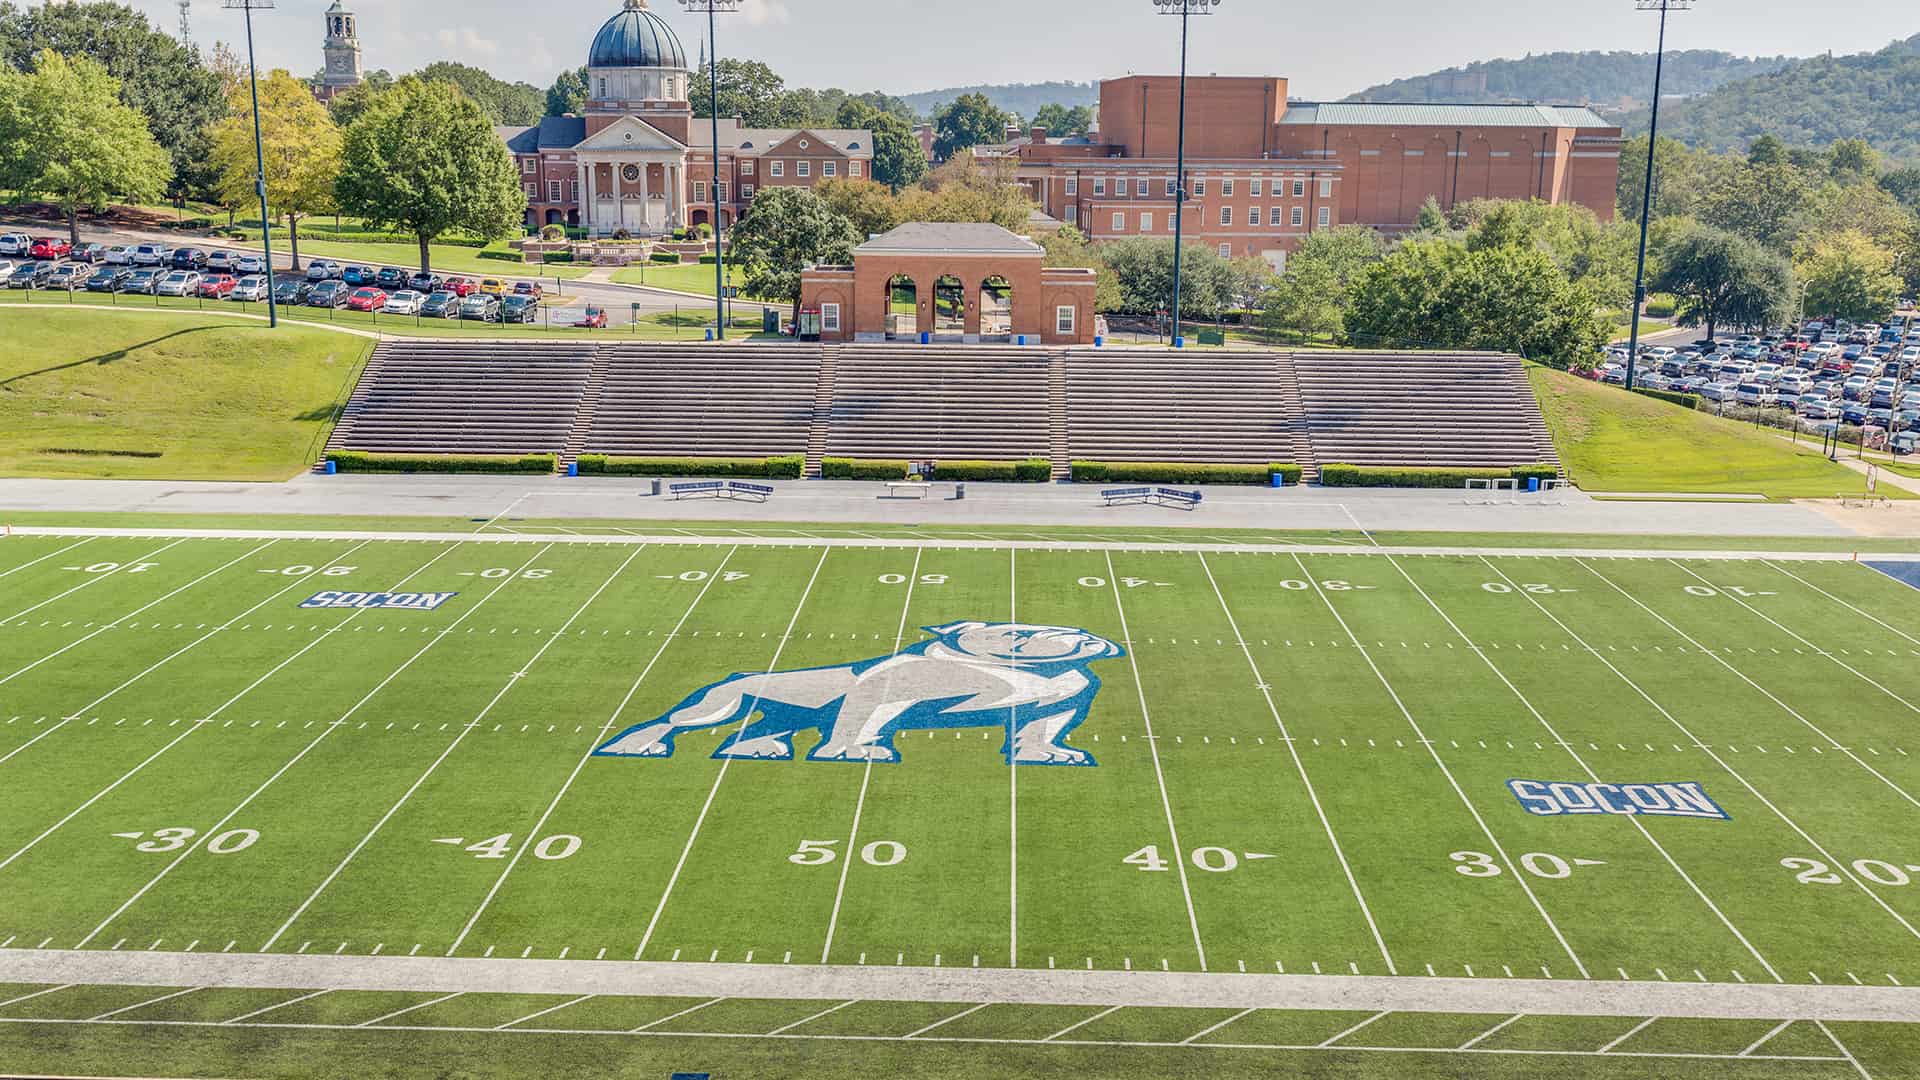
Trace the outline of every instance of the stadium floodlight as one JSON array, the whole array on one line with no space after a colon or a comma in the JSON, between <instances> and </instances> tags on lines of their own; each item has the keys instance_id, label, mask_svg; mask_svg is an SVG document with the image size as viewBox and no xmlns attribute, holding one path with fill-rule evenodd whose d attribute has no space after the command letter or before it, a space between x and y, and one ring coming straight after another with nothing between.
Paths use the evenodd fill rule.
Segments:
<instances>
[{"instance_id":1,"label":"stadium floodlight","mask_svg":"<svg viewBox=\"0 0 1920 1080\"><path fill-rule=\"evenodd\" d=\"M1222 0L1151 0L1160 15L1178 15L1181 21L1179 96L1176 143L1174 280L1171 313L1171 340L1174 348L1184 348L1184 340L1181 334L1181 288L1184 205L1187 200L1184 166L1188 33L1190 16L1212 14Z\"/></svg>"},{"instance_id":2,"label":"stadium floodlight","mask_svg":"<svg viewBox=\"0 0 1920 1080\"><path fill-rule=\"evenodd\" d=\"M708 17L708 39L710 110L712 139L711 150L712 179L710 190L713 206L712 224L715 249L716 311L715 340L724 340L726 331L726 297L721 206L722 183L720 169L718 89L718 58L716 27L716 14L738 12L744 0L679 0L683 8L689 14L705 13Z\"/></svg>"},{"instance_id":3,"label":"stadium floodlight","mask_svg":"<svg viewBox=\"0 0 1920 1080\"><path fill-rule=\"evenodd\" d=\"M1655 171L1655 161L1667 15L1671 11L1691 10L1693 0L1635 0L1637 11L1658 11L1660 16L1652 99L1649 141L1643 188L1643 196L1632 312L1630 318L1630 336L1624 386L1629 392L1633 391L1637 367L1640 317L1646 301L1645 272L1649 228Z\"/></svg>"},{"instance_id":4,"label":"stadium floodlight","mask_svg":"<svg viewBox=\"0 0 1920 1080\"><path fill-rule=\"evenodd\" d=\"M261 239L265 269L270 328L277 327L277 305L274 296L274 282L270 240L270 220L264 178L264 162L260 126L257 81L251 13L255 9L266 10L275 8L275 0L223 0L224 7L230 9L242 9L245 15L249 70L249 84L252 101L254 136L256 155L256 189L261 209Z\"/></svg>"}]
</instances>

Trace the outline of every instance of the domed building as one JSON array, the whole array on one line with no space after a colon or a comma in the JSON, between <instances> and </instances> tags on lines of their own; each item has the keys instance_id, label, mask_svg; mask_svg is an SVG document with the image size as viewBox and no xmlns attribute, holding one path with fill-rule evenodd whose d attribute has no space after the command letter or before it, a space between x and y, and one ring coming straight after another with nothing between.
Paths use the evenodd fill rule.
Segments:
<instances>
[{"instance_id":1,"label":"domed building","mask_svg":"<svg viewBox=\"0 0 1920 1080\"><path fill-rule=\"evenodd\" d=\"M695 118L688 98L693 78L686 51L672 27L643 0L623 0L623 8L600 27L587 50L587 101L582 115L548 116L535 126L498 128L518 164L528 203L527 225L561 224L583 227L590 236L605 236L622 229L639 238L712 221L714 212L712 124ZM870 133L864 130L743 128L736 117L719 120L719 221L726 228L746 212L756 192L768 186L810 186L828 178L869 176L872 154Z\"/></svg>"}]
</instances>

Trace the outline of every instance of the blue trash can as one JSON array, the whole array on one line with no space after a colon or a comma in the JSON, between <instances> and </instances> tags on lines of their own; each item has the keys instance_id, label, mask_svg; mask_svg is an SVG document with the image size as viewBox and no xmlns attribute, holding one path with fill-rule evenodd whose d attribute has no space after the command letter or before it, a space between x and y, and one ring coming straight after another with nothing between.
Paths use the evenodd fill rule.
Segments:
<instances>
[{"instance_id":1,"label":"blue trash can","mask_svg":"<svg viewBox=\"0 0 1920 1080\"><path fill-rule=\"evenodd\" d=\"M1527 486L1526 490L1529 492L1538 492L1540 489L1540 478L1536 476L1529 476L1527 479Z\"/></svg>"},{"instance_id":2,"label":"blue trash can","mask_svg":"<svg viewBox=\"0 0 1920 1080\"><path fill-rule=\"evenodd\" d=\"M1018 335L1016 338L1016 344L1020 346L1025 346L1027 343L1025 335Z\"/></svg>"},{"instance_id":3,"label":"blue trash can","mask_svg":"<svg viewBox=\"0 0 1920 1080\"><path fill-rule=\"evenodd\" d=\"M1104 346L1104 335L1096 335L1094 338L1094 345L1096 348L1100 348Z\"/></svg>"},{"instance_id":4,"label":"blue trash can","mask_svg":"<svg viewBox=\"0 0 1920 1080\"><path fill-rule=\"evenodd\" d=\"M568 463L566 475L569 477L577 477L579 474L577 461Z\"/></svg>"},{"instance_id":5,"label":"blue trash can","mask_svg":"<svg viewBox=\"0 0 1920 1080\"><path fill-rule=\"evenodd\" d=\"M923 345L930 344L930 332L923 332L925 331L919 333L919 343Z\"/></svg>"},{"instance_id":6,"label":"blue trash can","mask_svg":"<svg viewBox=\"0 0 1920 1080\"><path fill-rule=\"evenodd\" d=\"M1187 340L1182 336L1177 336L1173 338L1172 345L1174 349L1183 349Z\"/></svg>"},{"instance_id":7,"label":"blue trash can","mask_svg":"<svg viewBox=\"0 0 1920 1080\"><path fill-rule=\"evenodd\" d=\"M715 340L713 327L707 327L705 333L705 341L710 342Z\"/></svg>"},{"instance_id":8,"label":"blue trash can","mask_svg":"<svg viewBox=\"0 0 1920 1080\"><path fill-rule=\"evenodd\" d=\"M1285 488L1285 475L1279 472L1275 472L1270 475L1271 488Z\"/></svg>"}]
</instances>

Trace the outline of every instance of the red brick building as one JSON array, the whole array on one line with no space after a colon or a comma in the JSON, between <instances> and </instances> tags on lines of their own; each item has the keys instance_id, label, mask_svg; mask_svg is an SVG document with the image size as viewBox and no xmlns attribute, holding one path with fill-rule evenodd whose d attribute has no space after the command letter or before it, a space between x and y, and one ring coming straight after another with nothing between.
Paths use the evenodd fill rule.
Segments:
<instances>
[{"instance_id":1,"label":"red brick building","mask_svg":"<svg viewBox=\"0 0 1920 1080\"><path fill-rule=\"evenodd\" d=\"M695 118L688 100L692 74L677 35L643 0L624 0L623 9L601 27L588 49L588 100L582 116L545 117L538 126L497 128L514 157L528 201L527 225L563 224L582 227L599 237L623 228L635 236L650 236L712 220L714 148L711 121ZM757 191L774 186L809 186L838 177L867 178L872 157L870 133L859 129L744 129L736 118L722 118L719 125L719 218L728 227L745 213Z\"/></svg>"},{"instance_id":2,"label":"red brick building","mask_svg":"<svg viewBox=\"0 0 1920 1080\"><path fill-rule=\"evenodd\" d=\"M1622 132L1582 106L1317 103L1289 101L1285 78L1200 77L1188 79L1186 237L1232 256L1259 255L1278 265L1309 231L1350 223L1393 232L1407 230L1430 195L1444 208L1477 197L1532 199L1588 206L1604 220L1613 217ZM1018 174L1044 212L1100 240L1173 234L1179 79L1171 76L1131 76L1102 83L1096 131L1085 137L1052 138L1041 128L1001 146L978 148L981 157L1015 159Z\"/></svg>"}]
</instances>

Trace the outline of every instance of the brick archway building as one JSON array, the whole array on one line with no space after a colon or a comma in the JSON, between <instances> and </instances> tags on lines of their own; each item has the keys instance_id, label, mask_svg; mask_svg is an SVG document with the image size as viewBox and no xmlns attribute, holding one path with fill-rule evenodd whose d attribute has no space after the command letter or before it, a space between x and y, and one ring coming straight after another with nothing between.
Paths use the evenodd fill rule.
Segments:
<instances>
[{"instance_id":1,"label":"brick archway building","mask_svg":"<svg viewBox=\"0 0 1920 1080\"><path fill-rule=\"evenodd\" d=\"M907 340L974 342L1015 341L1052 345L1091 344L1095 333L1095 270L1076 268L1047 268L1042 247L997 225L972 223L908 223L856 247L852 266L813 266L803 272L801 308L820 313L821 339L829 342ZM895 310L895 282L913 282L911 312Z\"/></svg>"}]
</instances>

